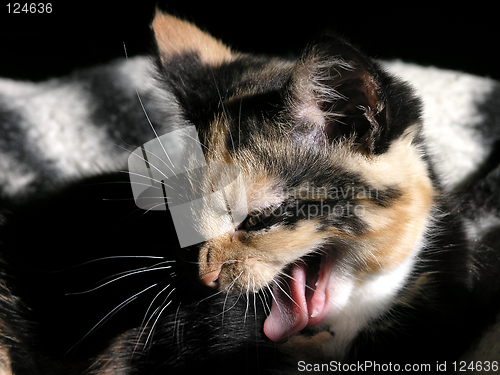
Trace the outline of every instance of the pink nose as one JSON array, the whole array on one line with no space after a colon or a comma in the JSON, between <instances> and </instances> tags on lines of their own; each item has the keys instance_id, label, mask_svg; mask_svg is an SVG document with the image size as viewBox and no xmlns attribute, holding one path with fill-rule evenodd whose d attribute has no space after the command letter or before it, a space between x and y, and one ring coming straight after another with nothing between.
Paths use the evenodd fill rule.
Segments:
<instances>
[{"instance_id":1,"label":"pink nose","mask_svg":"<svg viewBox=\"0 0 500 375\"><path fill-rule=\"evenodd\" d=\"M201 282L207 286L213 288L217 288L219 284L218 281L220 273L220 267L219 269L207 273L202 276L201 277Z\"/></svg>"}]
</instances>

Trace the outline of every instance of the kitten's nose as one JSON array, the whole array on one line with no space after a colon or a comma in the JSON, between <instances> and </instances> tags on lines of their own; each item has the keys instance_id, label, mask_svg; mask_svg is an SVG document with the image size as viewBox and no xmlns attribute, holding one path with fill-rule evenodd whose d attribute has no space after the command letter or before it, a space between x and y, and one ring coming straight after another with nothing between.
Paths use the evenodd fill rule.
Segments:
<instances>
[{"instance_id":1,"label":"kitten's nose","mask_svg":"<svg viewBox=\"0 0 500 375\"><path fill-rule=\"evenodd\" d=\"M207 273L202 276L201 279L202 283L214 289L218 287L219 285L218 281L220 273L220 267L219 269Z\"/></svg>"}]
</instances>

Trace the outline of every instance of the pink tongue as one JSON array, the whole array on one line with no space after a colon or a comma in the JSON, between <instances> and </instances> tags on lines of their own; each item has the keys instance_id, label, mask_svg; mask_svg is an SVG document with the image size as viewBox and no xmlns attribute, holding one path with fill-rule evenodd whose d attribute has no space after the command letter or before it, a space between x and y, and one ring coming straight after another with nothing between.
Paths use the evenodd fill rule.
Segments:
<instances>
[{"instance_id":1,"label":"pink tongue","mask_svg":"<svg viewBox=\"0 0 500 375\"><path fill-rule=\"evenodd\" d=\"M309 320L307 303L305 294L306 276L306 269L305 265L301 264L293 267L291 274L291 279L284 283L283 282L278 286L276 282L272 290L274 296L271 311L264 324L264 332L267 337L273 341L278 342L285 341L303 329L307 325Z\"/></svg>"}]
</instances>

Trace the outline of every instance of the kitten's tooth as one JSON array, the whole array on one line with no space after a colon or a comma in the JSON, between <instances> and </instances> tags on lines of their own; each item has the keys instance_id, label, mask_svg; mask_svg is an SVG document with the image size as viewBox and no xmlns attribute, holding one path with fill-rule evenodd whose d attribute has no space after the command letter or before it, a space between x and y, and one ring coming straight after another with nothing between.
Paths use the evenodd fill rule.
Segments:
<instances>
[{"instance_id":1,"label":"kitten's tooth","mask_svg":"<svg viewBox=\"0 0 500 375\"><path fill-rule=\"evenodd\" d=\"M319 311L317 309L313 309L313 311L311 315L309 316L312 318L316 317L318 315Z\"/></svg>"}]
</instances>

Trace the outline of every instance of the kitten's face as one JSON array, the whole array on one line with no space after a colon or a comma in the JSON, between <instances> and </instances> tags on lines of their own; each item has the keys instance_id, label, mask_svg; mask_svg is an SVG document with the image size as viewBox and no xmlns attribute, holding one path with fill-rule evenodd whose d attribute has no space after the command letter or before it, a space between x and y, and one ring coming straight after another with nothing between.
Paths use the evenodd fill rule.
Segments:
<instances>
[{"instance_id":1,"label":"kitten's face","mask_svg":"<svg viewBox=\"0 0 500 375\"><path fill-rule=\"evenodd\" d=\"M344 288L356 288L371 278L397 268L413 255L425 227L431 203L432 189L423 166L408 168L418 163L419 154L411 145L409 136L394 143L385 154L370 158L353 151L349 145L312 146L287 136L286 132L272 135L267 132L258 140L226 155L225 160L239 166L243 177L249 214L246 219L224 235L209 240L202 245L199 257L199 274L202 281L215 289L230 292L254 292L264 288L273 289L275 299L284 298L283 302L276 302L276 313L291 315L286 319L302 319L301 325L286 326L290 332L268 333L269 337L280 341L292 335L305 324L314 326L327 317L339 314L347 297ZM205 217L206 225L210 225L211 217ZM291 312L286 309L297 309Z\"/></svg>"},{"instance_id":2,"label":"kitten's face","mask_svg":"<svg viewBox=\"0 0 500 375\"><path fill-rule=\"evenodd\" d=\"M276 342L286 340L305 327L332 326L339 316L348 314L354 300L366 298L372 288L385 288L387 283L397 279L400 272L414 256L427 223L434 195L428 170L414 142L418 132L417 104L399 84L390 80L353 48L333 39L310 48L297 63L237 55L199 30L170 16L158 14L153 25L158 42L164 79L184 110L187 121L197 127L207 163L229 163L239 168L242 184L232 195L245 194L248 216L234 223L230 230L203 243L199 252L199 277L202 282L215 289L231 293L253 293L265 288L273 292L273 300L270 315L264 327L267 336ZM200 226L208 228L218 221L207 209L197 213ZM182 42L171 30L185 30ZM388 293L394 293L392 287L387 287Z\"/></svg>"}]
</instances>

